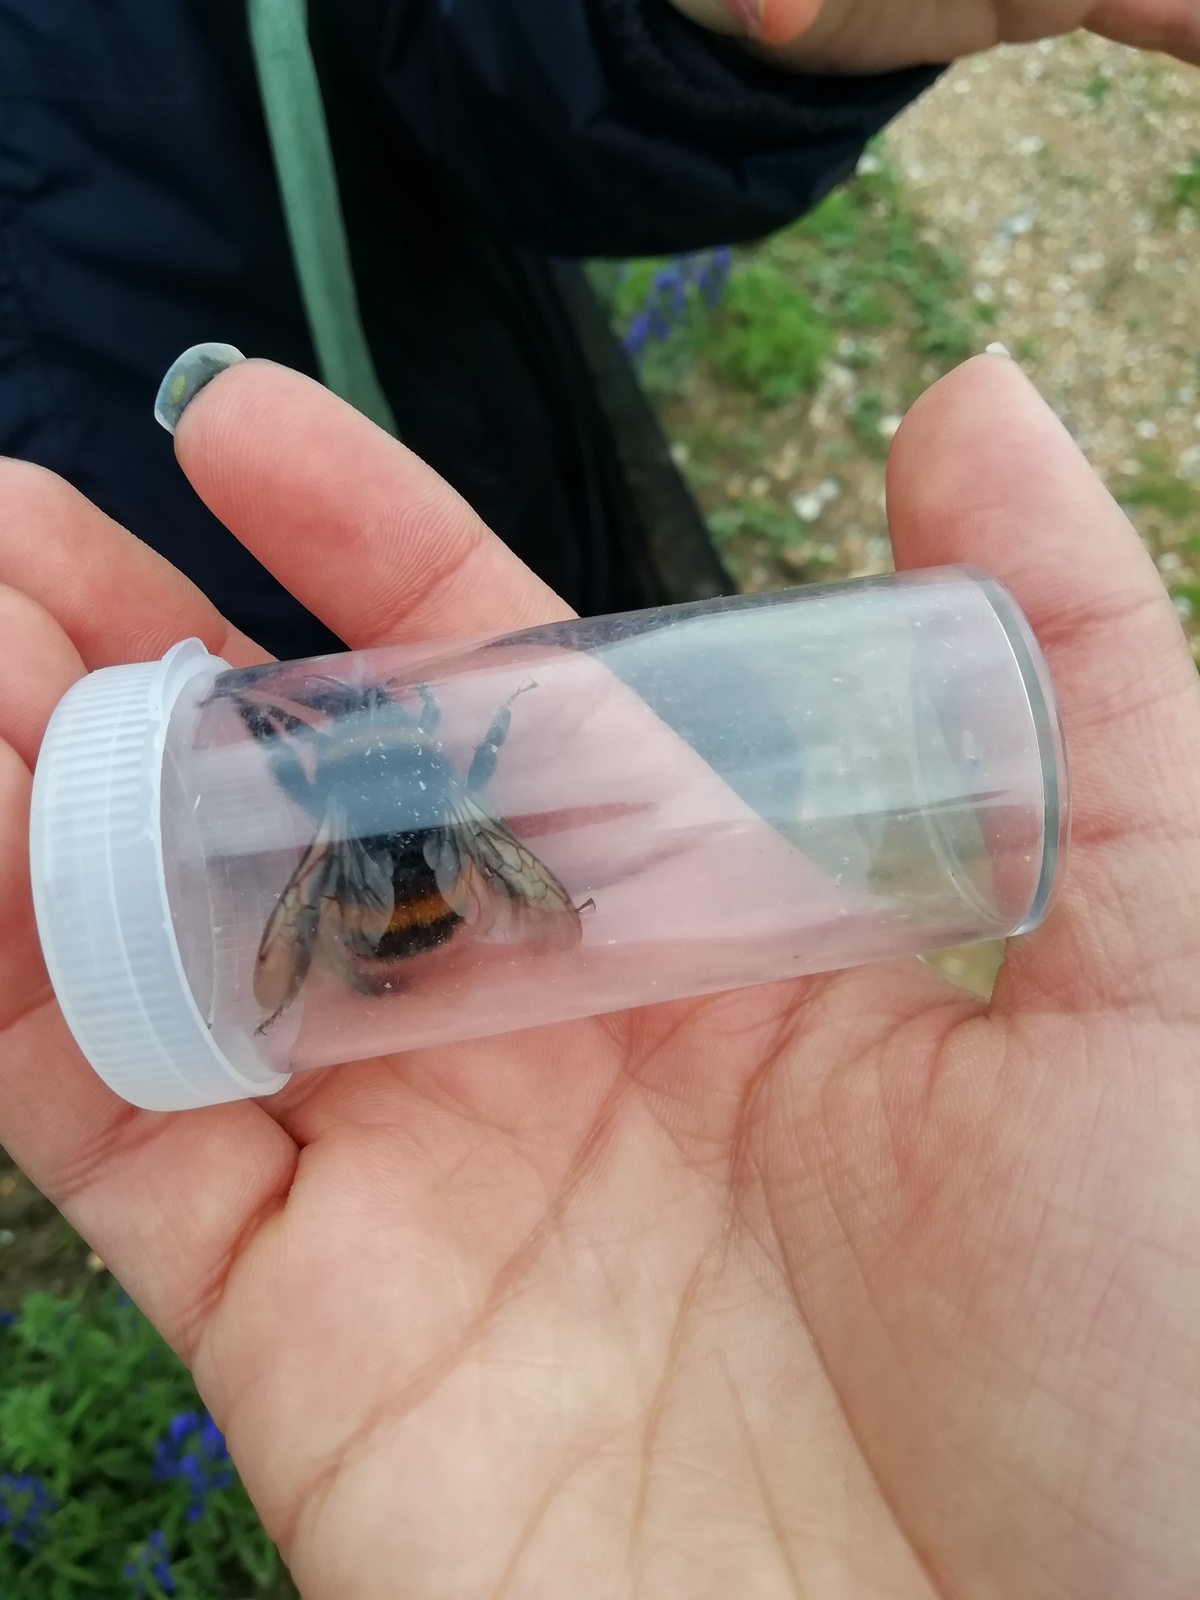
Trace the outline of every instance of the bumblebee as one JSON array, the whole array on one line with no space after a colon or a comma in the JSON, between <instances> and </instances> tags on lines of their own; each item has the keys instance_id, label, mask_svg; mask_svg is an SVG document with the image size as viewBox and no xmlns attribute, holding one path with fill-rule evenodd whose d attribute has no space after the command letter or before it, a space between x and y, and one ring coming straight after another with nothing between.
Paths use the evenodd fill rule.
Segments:
<instances>
[{"instance_id":1,"label":"bumblebee","mask_svg":"<svg viewBox=\"0 0 1200 1600\"><path fill-rule=\"evenodd\" d=\"M398 965L447 943L462 928L559 951L577 946L582 934L579 911L558 879L488 807L483 797L511 723L514 702L535 685L523 684L501 704L462 778L437 738L440 708L427 684L415 686L420 711L406 709L383 682L358 686L319 676L280 681L256 668L222 675L212 696L230 700L249 733L267 749L274 776L284 793L314 819L315 831L267 920L256 958L253 995L267 1015L257 1031L266 1031L298 996L315 959L360 992L375 995L401 988Z\"/></svg>"}]
</instances>

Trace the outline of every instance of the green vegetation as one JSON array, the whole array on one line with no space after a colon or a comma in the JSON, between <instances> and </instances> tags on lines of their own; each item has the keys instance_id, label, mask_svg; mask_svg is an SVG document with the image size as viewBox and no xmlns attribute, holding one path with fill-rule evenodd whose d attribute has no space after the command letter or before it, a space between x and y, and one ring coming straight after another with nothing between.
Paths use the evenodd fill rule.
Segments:
<instances>
[{"instance_id":1,"label":"green vegetation","mask_svg":"<svg viewBox=\"0 0 1200 1600\"><path fill-rule=\"evenodd\" d=\"M664 313L660 336L638 346L643 378L652 393L675 394L695 360L706 362L718 379L745 389L766 406L778 405L818 388L826 359L837 349L839 361L852 368L868 367L876 360L864 340L879 331L900 328L910 336L913 349L946 370L979 347L978 326L993 309L983 306L964 316L960 263L924 238L897 176L877 148L866 157L856 178L827 197L812 214L765 241L734 251L732 272L720 302L712 308L693 284ZM632 262L622 269L600 266L594 276L618 328L627 332L672 264L665 258Z\"/></svg>"},{"instance_id":2,"label":"green vegetation","mask_svg":"<svg viewBox=\"0 0 1200 1600\"><path fill-rule=\"evenodd\" d=\"M767 403L779 403L819 387L824 361L832 349L832 332L807 295L768 259L750 260L734 273L723 303L701 335L698 345L720 374L760 396Z\"/></svg>"},{"instance_id":3,"label":"green vegetation","mask_svg":"<svg viewBox=\"0 0 1200 1600\"><path fill-rule=\"evenodd\" d=\"M937 358L938 365L949 368L979 346L974 323L957 308L962 302L961 266L956 258L924 239L895 172L878 151L872 151L851 183L829 196L815 212L762 246L766 259L807 288L818 316L837 334L867 333L878 328L900 326L910 334L914 349Z\"/></svg>"},{"instance_id":4,"label":"green vegetation","mask_svg":"<svg viewBox=\"0 0 1200 1600\"><path fill-rule=\"evenodd\" d=\"M1153 508L1173 520L1200 519L1200 486L1175 475L1157 453L1146 451L1141 454L1141 473L1121 489L1119 499L1124 506L1131 508Z\"/></svg>"},{"instance_id":5,"label":"green vegetation","mask_svg":"<svg viewBox=\"0 0 1200 1600\"><path fill-rule=\"evenodd\" d=\"M1162 220L1172 221L1184 210L1200 218L1200 153L1192 155L1187 163L1170 175L1166 193L1159 207Z\"/></svg>"},{"instance_id":6,"label":"green vegetation","mask_svg":"<svg viewBox=\"0 0 1200 1600\"><path fill-rule=\"evenodd\" d=\"M899 417L930 382L986 343L983 326L995 316L995 307L972 303L959 262L926 231L878 142L847 184L830 194L810 215L758 244L693 256L596 266L592 273L649 392L658 400L678 464L704 506L713 538L732 577L754 583L838 574L839 548L829 542L838 515L826 500L815 514L824 536L814 542L812 523L793 508L800 497L810 500L818 482L852 479L850 494L862 493L864 465L877 474Z\"/></svg>"},{"instance_id":7,"label":"green vegetation","mask_svg":"<svg viewBox=\"0 0 1200 1600\"><path fill-rule=\"evenodd\" d=\"M164 1600L280 1600L295 1593L234 1472L220 1434L201 1408L187 1371L127 1298L111 1286L77 1291L65 1300L32 1293L18 1315L0 1318L0 1594L6 1600Z\"/></svg>"}]
</instances>

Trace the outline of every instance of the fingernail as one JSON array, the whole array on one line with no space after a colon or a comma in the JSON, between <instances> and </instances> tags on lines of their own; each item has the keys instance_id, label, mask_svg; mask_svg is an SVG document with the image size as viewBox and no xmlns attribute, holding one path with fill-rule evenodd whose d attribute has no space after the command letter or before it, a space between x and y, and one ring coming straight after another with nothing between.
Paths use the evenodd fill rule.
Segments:
<instances>
[{"instance_id":1,"label":"fingernail","mask_svg":"<svg viewBox=\"0 0 1200 1600\"><path fill-rule=\"evenodd\" d=\"M228 344L210 342L194 346L178 357L164 376L155 401L154 412L156 419L167 432L174 435L182 414L202 389L224 370L246 359L240 350Z\"/></svg>"},{"instance_id":2,"label":"fingernail","mask_svg":"<svg viewBox=\"0 0 1200 1600\"><path fill-rule=\"evenodd\" d=\"M1006 345L998 341L994 341L985 347L985 354L1011 360L1013 359L1012 354Z\"/></svg>"}]
</instances>

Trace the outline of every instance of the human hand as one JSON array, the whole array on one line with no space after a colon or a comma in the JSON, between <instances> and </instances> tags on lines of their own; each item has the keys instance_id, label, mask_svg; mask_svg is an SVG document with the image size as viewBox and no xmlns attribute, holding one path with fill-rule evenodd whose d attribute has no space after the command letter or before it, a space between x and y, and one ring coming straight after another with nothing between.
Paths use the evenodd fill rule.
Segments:
<instances>
[{"instance_id":1,"label":"human hand","mask_svg":"<svg viewBox=\"0 0 1200 1600\"><path fill-rule=\"evenodd\" d=\"M1200 62L1200 0L950 0L914 0L902 5L892 0L670 0L680 11L705 27L760 39L773 58L809 71L874 72L910 65L945 62L1008 42L1026 42L1086 28L1124 44L1171 53L1185 61Z\"/></svg>"},{"instance_id":2,"label":"human hand","mask_svg":"<svg viewBox=\"0 0 1200 1600\"><path fill-rule=\"evenodd\" d=\"M1075 840L1061 902L1040 932L1013 943L989 1008L909 961L351 1066L297 1080L274 1100L166 1117L120 1104L84 1065L53 1002L36 944L24 847L32 763L51 706L85 668L157 654L188 633L240 664L257 658L189 584L53 477L13 463L0 467L0 830L0 1135L183 1354L307 1600L653 1596L660 1600L854 1594L857 1600L1185 1599L1200 1592L1200 984L1200 688L1169 602L1133 531L1014 364L989 356L960 369L917 404L896 440L890 471L891 521L900 565L976 561L1010 584L1041 635L1057 682L1075 779ZM214 509L302 599L354 645L507 629L563 615L563 608L413 456L305 379L254 362L220 375L185 412L176 441L185 470Z\"/></svg>"}]
</instances>

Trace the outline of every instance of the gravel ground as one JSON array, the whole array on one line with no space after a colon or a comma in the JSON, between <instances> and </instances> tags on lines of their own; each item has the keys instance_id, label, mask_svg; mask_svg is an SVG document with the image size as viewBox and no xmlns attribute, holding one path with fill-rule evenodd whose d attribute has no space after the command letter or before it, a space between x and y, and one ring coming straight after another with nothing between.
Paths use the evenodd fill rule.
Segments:
<instances>
[{"instance_id":1,"label":"gravel ground","mask_svg":"<svg viewBox=\"0 0 1200 1600\"><path fill-rule=\"evenodd\" d=\"M994 308L993 336L1006 344L1046 395L1118 498L1124 500L1165 577L1176 590L1196 582L1198 556L1187 542L1200 533L1200 185L1194 207L1172 205L1172 178L1200 153L1200 72L1080 34L1029 49L1007 48L959 65L890 131L889 148L932 240L963 258L976 301ZM1200 641L1200 608L1182 594L1177 601L1195 645Z\"/></svg>"},{"instance_id":2,"label":"gravel ground","mask_svg":"<svg viewBox=\"0 0 1200 1600\"><path fill-rule=\"evenodd\" d=\"M1050 400L1137 525L1172 590L1196 651L1200 651L1200 331L1200 240L1200 72L1081 34L1031 47L1001 49L959 65L888 130L884 147L923 244L960 264L952 310L978 350L996 339L1007 346ZM735 536L723 548L745 590L888 570L883 457L906 407L948 364L921 352L921 327L902 315L888 327L843 330L819 392L771 409L718 381L702 362L659 400L678 458L710 515L740 504L796 514L792 536ZM1172 204L1176 176L1196 162L1187 205Z\"/></svg>"}]
</instances>

